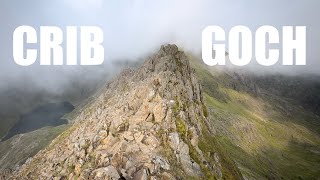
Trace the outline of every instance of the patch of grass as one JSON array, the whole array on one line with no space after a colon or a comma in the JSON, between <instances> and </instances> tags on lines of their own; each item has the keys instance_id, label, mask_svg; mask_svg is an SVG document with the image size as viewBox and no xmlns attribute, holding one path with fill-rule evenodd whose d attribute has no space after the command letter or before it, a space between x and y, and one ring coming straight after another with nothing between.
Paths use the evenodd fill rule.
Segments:
<instances>
[{"instance_id":1,"label":"patch of grass","mask_svg":"<svg viewBox=\"0 0 320 180\"><path fill-rule=\"evenodd\" d=\"M26 159L35 155L39 151L44 148L56 137L68 127L68 125L61 125L56 127L47 127L43 128L30 132L24 134L23 136L19 135L14 136L9 139L5 141L0 143L0 157L4 157L1 164L0 168L13 168L17 164L21 165Z\"/></svg>"},{"instance_id":2,"label":"patch of grass","mask_svg":"<svg viewBox=\"0 0 320 180\"><path fill-rule=\"evenodd\" d=\"M308 147L311 143L314 149L318 149L319 145L319 141L316 134L312 133L302 126L295 124L294 117L289 117L285 114L277 111L277 108L269 108L273 106L267 103L278 103L274 101L259 102L259 99L250 105L251 99L250 95L243 95L239 92L235 92L232 90L227 90L228 94L233 99L227 103L221 102L207 94L206 95L206 101L210 107L216 109L215 112L211 113L212 117L219 117L226 122L220 124L222 129L227 129L228 134L223 134L227 132L220 132L219 144L224 148L237 163L242 172L246 177L257 178L285 178L296 179L299 177L309 179L315 178L319 172L317 167L320 167L315 161L320 162L315 153L309 153L312 148ZM296 145L292 145L293 138L297 138L298 142L305 142L306 148L302 144ZM303 116L304 112L300 110L295 112L301 118L307 118ZM232 119L238 119L237 123L239 127L232 125ZM254 103L259 103L260 109L254 109Z\"/></svg>"},{"instance_id":3,"label":"patch of grass","mask_svg":"<svg viewBox=\"0 0 320 180\"><path fill-rule=\"evenodd\" d=\"M185 123L182 119L178 118L176 118L176 124L177 130L181 137L185 140L186 140L187 132Z\"/></svg>"},{"instance_id":4,"label":"patch of grass","mask_svg":"<svg viewBox=\"0 0 320 180\"><path fill-rule=\"evenodd\" d=\"M71 164L73 165L69 165L68 168L68 172L70 173L74 172L75 168L75 165Z\"/></svg>"},{"instance_id":5,"label":"patch of grass","mask_svg":"<svg viewBox=\"0 0 320 180\"><path fill-rule=\"evenodd\" d=\"M215 162L214 157L214 153L218 153L220 161L222 174L224 179L241 179L239 178L243 176L241 174L237 169L237 167L235 163L231 159L226 152L225 147L223 147L218 143L217 142L216 137L215 137L207 132L209 131L204 130L202 134L202 136L199 140L199 144L198 145L201 150L203 153L206 159L210 160L211 162Z\"/></svg>"}]
</instances>

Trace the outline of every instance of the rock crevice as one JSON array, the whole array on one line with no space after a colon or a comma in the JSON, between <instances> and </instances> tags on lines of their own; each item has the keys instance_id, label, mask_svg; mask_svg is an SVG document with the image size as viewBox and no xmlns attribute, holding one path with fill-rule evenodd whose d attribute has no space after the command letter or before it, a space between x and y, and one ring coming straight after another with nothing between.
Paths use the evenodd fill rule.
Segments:
<instances>
[{"instance_id":1,"label":"rock crevice","mask_svg":"<svg viewBox=\"0 0 320 180\"><path fill-rule=\"evenodd\" d=\"M215 168L207 168L203 164L208 161L198 146L198 142L203 132L211 133L208 125L208 120L204 112L204 105L201 87L189 62L187 56L174 45L165 45L155 54L146 60L139 69L135 70L128 69L124 71L115 79L107 84L99 96L78 115L73 126L52 142L50 146L40 152L13 174L13 179L27 178L54 179L121 179L171 179L193 177L206 179L204 169L209 169L216 178L221 178L221 165L215 162Z\"/></svg>"}]
</instances>

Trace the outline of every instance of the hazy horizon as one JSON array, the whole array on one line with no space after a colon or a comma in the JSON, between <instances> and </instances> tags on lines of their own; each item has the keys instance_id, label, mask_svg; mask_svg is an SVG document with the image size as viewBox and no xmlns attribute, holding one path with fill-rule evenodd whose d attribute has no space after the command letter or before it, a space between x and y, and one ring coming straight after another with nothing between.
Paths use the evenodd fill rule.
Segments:
<instances>
[{"instance_id":1,"label":"hazy horizon","mask_svg":"<svg viewBox=\"0 0 320 180\"><path fill-rule=\"evenodd\" d=\"M224 28L226 32L235 25L244 25L250 27L253 33L260 25L271 25L277 27L280 32L282 25L300 25L307 26L307 65L298 67L285 67L278 65L267 67L256 66L254 62L246 68L255 72L272 72L287 74L320 74L319 67L320 67L318 45L320 41L320 23L317 19L319 14L318 9L320 2L315 0L305 1L295 1L284 0L280 2L275 0L258 2L250 0L243 0L239 1L229 0L225 1L195 0L186 1L178 0L172 1L168 0L160 1L136 0L131 1L93 0L61 0L46 2L38 0L25 1L9 0L2 0L0 4L0 22L2 27L0 31L0 81L0 85L9 85L29 76L35 84L40 84L45 81L49 81L52 86L64 86L71 78L82 76L95 79L107 71L112 74L114 68L111 62L118 60L128 60L140 58L157 50L164 43L175 43L186 50L198 55L201 53L201 32L208 25L218 25ZM22 25L30 25L39 31L39 26L59 26L63 31L68 26L76 26L89 25L102 27L104 34L105 60L103 66L89 67L74 66L48 67L39 66L39 61L28 67L20 67L12 60L12 34L15 28Z\"/></svg>"}]
</instances>

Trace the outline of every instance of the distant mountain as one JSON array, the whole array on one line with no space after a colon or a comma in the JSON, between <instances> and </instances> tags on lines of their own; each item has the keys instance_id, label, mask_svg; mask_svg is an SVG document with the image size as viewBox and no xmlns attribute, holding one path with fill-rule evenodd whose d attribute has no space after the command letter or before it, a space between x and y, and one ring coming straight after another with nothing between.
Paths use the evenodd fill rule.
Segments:
<instances>
[{"instance_id":1,"label":"distant mountain","mask_svg":"<svg viewBox=\"0 0 320 180\"><path fill-rule=\"evenodd\" d=\"M51 103L43 105L26 114L21 116L20 120L13 126L7 134L2 140L3 141L4 141L10 138L15 135L25 133L49 126L58 126L63 124L67 124L69 122L65 119L61 118L66 114L71 112L74 108L74 106L68 102L62 102L60 103Z\"/></svg>"}]
</instances>

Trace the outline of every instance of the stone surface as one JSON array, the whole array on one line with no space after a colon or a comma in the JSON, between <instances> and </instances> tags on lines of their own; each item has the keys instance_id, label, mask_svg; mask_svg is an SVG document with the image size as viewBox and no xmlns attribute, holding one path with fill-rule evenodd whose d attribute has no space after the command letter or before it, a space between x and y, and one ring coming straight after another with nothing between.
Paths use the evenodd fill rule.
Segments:
<instances>
[{"instance_id":1,"label":"stone surface","mask_svg":"<svg viewBox=\"0 0 320 180\"><path fill-rule=\"evenodd\" d=\"M87 104L83 111L78 115L73 126L53 141L51 145L39 153L31 160L13 173L13 178L19 179L23 177L29 177L29 179L47 179L54 178L58 174L63 178L102 179L116 179L122 178L139 180L150 179L175 179L178 175L177 179L183 179L192 176L196 179L202 178L203 173L200 167L190 155L190 148L196 149L201 159L205 161L201 151L198 147L198 139L203 123L197 121L206 121L202 111L203 99L200 86L185 54L174 45L161 46L160 51L152 56L136 71L129 69L125 70L116 78L105 86L91 103ZM177 124L178 119L183 122L185 133L181 132L181 128ZM186 136L190 134L190 141Z\"/></svg>"},{"instance_id":2,"label":"stone surface","mask_svg":"<svg viewBox=\"0 0 320 180\"><path fill-rule=\"evenodd\" d=\"M111 166L107 166L109 167L101 168L97 169L92 172L92 177L95 179L101 178L114 180L118 180L120 177L120 176L115 168L116 167Z\"/></svg>"}]
</instances>

